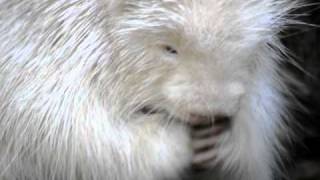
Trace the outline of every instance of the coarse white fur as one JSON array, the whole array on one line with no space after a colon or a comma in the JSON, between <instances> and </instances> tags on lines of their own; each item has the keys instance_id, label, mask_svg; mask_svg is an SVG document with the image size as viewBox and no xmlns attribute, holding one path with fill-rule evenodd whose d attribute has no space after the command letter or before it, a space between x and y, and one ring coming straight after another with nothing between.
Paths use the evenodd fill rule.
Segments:
<instances>
[{"instance_id":1,"label":"coarse white fur","mask_svg":"<svg viewBox=\"0 0 320 180\"><path fill-rule=\"evenodd\" d=\"M271 180L274 176L272 171L278 167L276 163L282 148L280 138L286 135L287 102L280 93L288 93L279 65L283 59L280 53L282 48L277 35L284 27L292 22L287 13L296 7L296 3L288 0L0 0L0 180L148 180L179 179L183 170L189 166L192 156L187 120L190 113L212 115L223 113L233 117L231 129L219 137L219 144L216 148L218 174L212 174L212 180L221 178L233 180ZM169 113L141 114L136 112L148 104ZM178 54L169 54L165 49L166 45L177 49Z\"/></svg>"}]
</instances>

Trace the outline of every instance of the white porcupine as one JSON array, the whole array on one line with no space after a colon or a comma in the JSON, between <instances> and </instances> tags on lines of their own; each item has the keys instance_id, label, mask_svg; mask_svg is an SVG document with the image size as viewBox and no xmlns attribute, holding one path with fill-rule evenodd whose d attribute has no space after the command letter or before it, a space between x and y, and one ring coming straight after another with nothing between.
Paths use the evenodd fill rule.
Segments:
<instances>
[{"instance_id":1,"label":"white porcupine","mask_svg":"<svg viewBox=\"0 0 320 180\"><path fill-rule=\"evenodd\" d=\"M280 93L287 93L286 84L279 66L283 59L279 53L283 48L277 36L281 29L293 22L287 13L297 7L297 3L287 0L0 0L0 180L148 180L179 179L183 170L189 166L194 159L188 122L192 116L215 116L220 113L232 118L232 127L217 137L217 143L214 148L215 158L210 166L218 170L218 175L212 174L212 180L219 176L227 175L225 179L238 180L270 180L274 178L273 171L282 148L279 138L286 136L287 112L288 104ZM141 113L146 109L153 112Z\"/></svg>"}]
</instances>

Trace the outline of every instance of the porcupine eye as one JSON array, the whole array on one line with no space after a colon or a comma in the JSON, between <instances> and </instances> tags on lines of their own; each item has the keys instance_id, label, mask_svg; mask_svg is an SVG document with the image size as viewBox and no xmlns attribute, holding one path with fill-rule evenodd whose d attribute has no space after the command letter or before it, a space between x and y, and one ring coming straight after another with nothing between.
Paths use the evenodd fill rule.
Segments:
<instances>
[{"instance_id":1,"label":"porcupine eye","mask_svg":"<svg viewBox=\"0 0 320 180\"><path fill-rule=\"evenodd\" d=\"M165 45L164 48L165 51L170 54L177 55L178 53L178 51L172 47L168 45Z\"/></svg>"}]
</instances>

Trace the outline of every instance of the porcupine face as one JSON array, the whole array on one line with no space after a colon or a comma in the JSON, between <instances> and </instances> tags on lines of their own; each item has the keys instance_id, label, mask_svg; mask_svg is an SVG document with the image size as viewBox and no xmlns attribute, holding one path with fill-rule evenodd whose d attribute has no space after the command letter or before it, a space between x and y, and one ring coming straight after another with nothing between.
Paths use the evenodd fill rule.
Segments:
<instances>
[{"instance_id":1,"label":"porcupine face","mask_svg":"<svg viewBox=\"0 0 320 180\"><path fill-rule=\"evenodd\" d=\"M242 102L245 102L257 77L257 73L262 69L272 68L274 63L271 57L268 61L260 57L266 56L269 45L274 43L274 36L279 31L283 18L279 8L284 7L285 1L277 3L271 0L266 1L224 0L143 0L139 1L129 0L121 3L110 34L113 50L118 53L113 55L118 63L114 71L118 74L122 82L117 82L119 86L125 86L126 92L131 92L113 96L120 97L126 105L132 105L131 109L139 110L150 113L166 113L173 117L188 121L191 116L200 116L213 117L217 115L232 117L239 111ZM130 103L125 102L130 99Z\"/></svg>"}]
</instances>

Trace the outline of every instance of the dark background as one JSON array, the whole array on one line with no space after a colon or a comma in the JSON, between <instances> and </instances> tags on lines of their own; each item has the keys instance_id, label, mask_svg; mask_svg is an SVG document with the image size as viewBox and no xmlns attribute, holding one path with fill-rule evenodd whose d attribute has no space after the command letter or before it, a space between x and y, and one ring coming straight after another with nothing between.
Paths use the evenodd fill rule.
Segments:
<instances>
[{"instance_id":1,"label":"dark background","mask_svg":"<svg viewBox=\"0 0 320 180\"><path fill-rule=\"evenodd\" d=\"M307 0L308 6L301 8L292 14L299 14L298 19L311 25L302 25L288 30L283 33L283 38L282 39L284 43L295 56L295 58L298 63L305 71L305 73L290 65L286 66L306 85L303 87L298 89L297 94L301 103L306 107L307 111L303 112L295 112L295 119L301 126L298 136L301 138L300 143L295 143L293 148L291 149L292 159L288 164L290 180L320 180L320 0Z\"/></svg>"}]
</instances>

